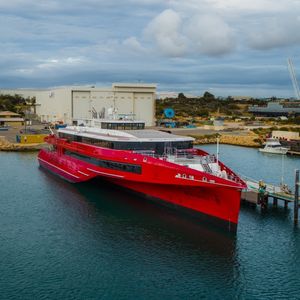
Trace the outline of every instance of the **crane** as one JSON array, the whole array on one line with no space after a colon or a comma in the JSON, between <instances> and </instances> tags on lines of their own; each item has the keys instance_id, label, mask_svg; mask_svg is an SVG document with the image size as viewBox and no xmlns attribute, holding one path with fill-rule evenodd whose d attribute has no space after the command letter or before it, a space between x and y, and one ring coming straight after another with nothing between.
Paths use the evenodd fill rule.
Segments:
<instances>
[{"instance_id":1,"label":"crane","mask_svg":"<svg viewBox=\"0 0 300 300\"><path fill-rule=\"evenodd\" d=\"M300 100L300 92L299 85L297 81L296 74L295 72L293 63L291 58L288 58L288 69L290 74L294 89L295 92L296 100Z\"/></svg>"}]
</instances>

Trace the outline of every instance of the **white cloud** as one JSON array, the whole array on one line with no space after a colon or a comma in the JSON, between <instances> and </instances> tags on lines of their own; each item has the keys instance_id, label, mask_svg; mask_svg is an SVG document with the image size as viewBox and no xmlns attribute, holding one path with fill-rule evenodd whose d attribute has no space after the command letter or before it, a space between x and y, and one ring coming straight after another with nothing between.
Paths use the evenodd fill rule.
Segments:
<instances>
[{"instance_id":1,"label":"white cloud","mask_svg":"<svg viewBox=\"0 0 300 300\"><path fill-rule=\"evenodd\" d=\"M231 84L230 89L241 83L249 84L250 88L242 86L251 91L251 86L257 86L258 82L282 88L282 84L291 85L285 65L286 55L293 57L298 75L300 62L300 26L299 22L300 0L138 0L116 1L100 0L69 0L65 1L55 0L44 1L28 0L0 0L0 41L1 45L0 62L1 73L0 80L2 86L42 86L78 83L142 80L158 82L161 86L169 84L178 90L193 87L197 89L200 84L209 86L215 83L226 85ZM268 66L281 65L281 71L268 70ZM246 69L243 64L253 65L253 70ZM224 63L231 67L224 67Z\"/></svg>"},{"instance_id":2,"label":"white cloud","mask_svg":"<svg viewBox=\"0 0 300 300\"><path fill-rule=\"evenodd\" d=\"M189 18L185 18L173 10L168 9L164 11L152 20L147 27L145 31L147 37L153 40L158 49L165 55L176 57L198 53L215 56L225 54L231 52L235 47L235 41L233 31L227 23L221 18L215 15L192 14Z\"/></svg>"},{"instance_id":3,"label":"white cloud","mask_svg":"<svg viewBox=\"0 0 300 300\"><path fill-rule=\"evenodd\" d=\"M246 15L260 14L281 13L285 11L295 11L295 9L299 8L300 3L299 0L235 0L188 0L184 1L180 0L173 0L169 2L170 6L179 11L189 13L193 12L195 13L200 12L211 13L213 12L220 15L233 15L239 13Z\"/></svg>"},{"instance_id":4,"label":"white cloud","mask_svg":"<svg viewBox=\"0 0 300 300\"><path fill-rule=\"evenodd\" d=\"M80 64L83 63L84 60L82 58L76 57L68 57L64 58L53 58L44 60L37 65L37 68L40 69L48 69L64 67L75 66Z\"/></svg>"},{"instance_id":5,"label":"white cloud","mask_svg":"<svg viewBox=\"0 0 300 300\"><path fill-rule=\"evenodd\" d=\"M136 54L141 53L145 53L146 51L146 50L137 39L136 37L130 37L126 39L125 39L122 44L129 50L135 53Z\"/></svg>"},{"instance_id":6,"label":"white cloud","mask_svg":"<svg viewBox=\"0 0 300 300\"><path fill-rule=\"evenodd\" d=\"M300 44L300 18L294 15L286 16L282 15L277 17L264 18L255 24L252 29L248 30L247 37L248 42L249 46L255 49L264 50L281 47L285 47L291 45Z\"/></svg>"},{"instance_id":7,"label":"white cloud","mask_svg":"<svg viewBox=\"0 0 300 300\"><path fill-rule=\"evenodd\" d=\"M165 55L174 56L188 56L195 53L195 49L198 53L212 56L221 55L232 52L236 49L248 47L261 50L266 50L300 44L300 0L259 0L188 0L184 1L172 0L168 2L169 8L156 16L147 26L146 31L159 50Z\"/></svg>"},{"instance_id":8,"label":"white cloud","mask_svg":"<svg viewBox=\"0 0 300 300\"><path fill-rule=\"evenodd\" d=\"M225 21L218 17L213 15L197 15L191 20L187 26L186 34L188 35L192 48L198 50L200 53L210 55L222 55L231 52L235 47L235 41L232 29L229 26Z\"/></svg>"},{"instance_id":9,"label":"white cloud","mask_svg":"<svg viewBox=\"0 0 300 300\"><path fill-rule=\"evenodd\" d=\"M157 46L162 53L174 57L181 56L185 53L186 49L186 41L180 32L182 21L180 15L173 10L169 9L162 12L149 23L145 31L145 35L149 38L154 40Z\"/></svg>"}]
</instances>

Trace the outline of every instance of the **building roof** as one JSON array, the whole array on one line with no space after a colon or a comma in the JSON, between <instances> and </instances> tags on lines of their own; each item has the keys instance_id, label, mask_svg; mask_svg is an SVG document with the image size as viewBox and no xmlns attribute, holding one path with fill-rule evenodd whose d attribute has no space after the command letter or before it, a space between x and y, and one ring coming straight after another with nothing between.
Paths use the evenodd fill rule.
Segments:
<instances>
[{"instance_id":1,"label":"building roof","mask_svg":"<svg viewBox=\"0 0 300 300\"><path fill-rule=\"evenodd\" d=\"M1 118L0 116L0 122L24 122L24 119L22 118L15 118L17 117L11 118Z\"/></svg>"},{"instance_id":2,"label":"building roof","mask_svg":"<svg viewBox=\"0 0 300 300\"><path fill-rule=\"evenodd\" d=\"M270 102L266 105L268 106L259 106L255 105L248 108L248 111L251 112L256 112L273 113L271 112L280 113L284 113L295 112L300 113L300 107L286 107L281 104L277 102Z\"/></svg>"},{"instance_id":3,"label":"building roof","mask_svg":"<svg viewBox=\"0 0 300 300\"><path fill-rule=\"evenodd\" d=\"M19 116L21 115L10 111L0 111L0 116Z\"/></svg>"}]
</instances>

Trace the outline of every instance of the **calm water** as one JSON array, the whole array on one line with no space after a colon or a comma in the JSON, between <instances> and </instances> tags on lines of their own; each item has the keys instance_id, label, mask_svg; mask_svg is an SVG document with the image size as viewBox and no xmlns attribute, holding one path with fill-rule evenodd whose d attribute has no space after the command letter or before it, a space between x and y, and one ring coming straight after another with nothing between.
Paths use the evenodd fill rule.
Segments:
<instances>
[{"instance_id":1,"label":"calm water","mask_svg":"<svg viewBox=\"0 0 300 300\"><path fill-rule=\"evenodd\" d=\"M261 214L259 210L243 207L240 216L240 222L236 236L231 236L195 222L156 205L146 203L143 199L112 188L100 182L71 185L38 168L35 154L0 153L0 299L159 299L166 297L173 299L300 299L300 230L293 227L291 210L285 212L281 207L276 211L271 210L266 214ZM280 181L282 162L280 156L262 154L253 149L221 145L221 159L235 170L243 174L276 183ZM293 172L296 167L300 168L300 159L286 157L284 162L286 182L293 183ZM203 146L212 153L216 146Z\"/></svg>"}]
</instances>

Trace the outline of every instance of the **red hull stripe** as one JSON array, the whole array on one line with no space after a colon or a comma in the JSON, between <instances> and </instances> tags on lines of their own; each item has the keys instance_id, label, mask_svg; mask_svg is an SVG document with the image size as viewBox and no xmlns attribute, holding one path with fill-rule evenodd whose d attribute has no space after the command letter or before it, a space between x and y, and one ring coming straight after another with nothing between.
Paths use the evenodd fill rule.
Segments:
<instances>
[{"instance_id":1,"label":"red hull stripe","mask_svg":"<svg viewBox=\"0 0 300 300\"><path fill-rule=\"evenodd\" d=\"M109 176L111 177L124 178L124 176L112 174L104 172L101 172L93 169L87 168L87 170L94 172L98 174Z\"/></svg>"},{"instance_id":2,"label":"red hull stripe","mask_svg":"<svg viewBox=\"0 0 300 300\"><path fill-rule=\"evenodd\" d=\"M40 160L49 165L50 165L55 168L69 175L78 179L80 178L80 177L68 172L65 170L53 164L52 164L41 158L37 158Z\"/></svg>"},{"instance_id":3,"label":"red hull stripe","mask_svg":"<svg viewBox=\"0 0 300 300\"><path fill-rule=\"evenodd\" d=\"M77 172L83 175L88 176L90 175L78 170Z\"/></svg>"}]
</instances>

